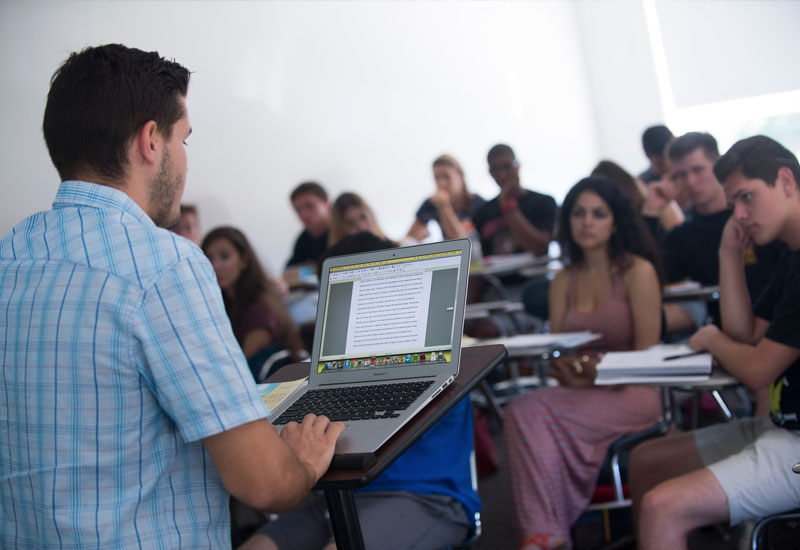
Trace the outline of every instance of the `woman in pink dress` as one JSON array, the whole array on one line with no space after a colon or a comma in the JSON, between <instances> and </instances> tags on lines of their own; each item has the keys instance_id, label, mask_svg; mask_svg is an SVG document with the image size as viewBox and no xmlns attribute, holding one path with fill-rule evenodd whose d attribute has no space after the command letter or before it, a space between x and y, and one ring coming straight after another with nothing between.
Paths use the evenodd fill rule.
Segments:
<instances>
[{"instance_id":1,"label":"woman in pink dress","mask_svg":"<svg viewBox=\"0 0 800 550\"><path fill-rule=\"evenodd\" d=\"M623 435L647 428L657 422L661 414L661 402L658 394L653 388L632 386L594 387L596 357L592 352L553 359L550 372L560 381L559 387L543 387L523 396L507 406L504 430L516 526L523 550L570 548L570 527L589 503L608 446ZM562 206L559 224L559 238L567 267L557 274L550 285L549 308L551 332L590 330L603 336L591 345L595 352L647 348L659 342L661 327L661 288L658 268L660 264L654 242L627 200L615 185L601 177L590 177L581 181L570 190Z\"/></svg>"}]
</instances>

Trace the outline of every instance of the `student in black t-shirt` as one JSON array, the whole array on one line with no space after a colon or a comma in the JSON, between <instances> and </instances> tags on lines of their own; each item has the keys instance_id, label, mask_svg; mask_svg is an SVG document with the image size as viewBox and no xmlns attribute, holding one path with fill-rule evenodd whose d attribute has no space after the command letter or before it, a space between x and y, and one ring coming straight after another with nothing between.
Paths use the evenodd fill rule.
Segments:
<instances>
[{"instance_id":1,"label":"student in black t-shirt","mask_svg":"<svg viewBox=\"0 0 800 550\"><path fill-rule=\"evenodd\" d=\"M500 188L500 194L485 204L477 211L473 220L480 236L483 254L488 255L510 254L527 251L539 255L547 253L548 246L552 238L556 216L556 201L550 196L521 188L519 177L519 164L511 147L504 144L497 144L488 153L489 172Z\"/></svg>"},{"instance_id":2,"label":"student in black t-shirt","mask_svg":"<svg viewBox=\"0 0 800 550\"><path fill-rule=\"evenodd\" d=\"M687 221L671 230L663 239L662 256L668 282L691 280L706 286L719 284L719 273L717 255L723 228L731 215L724 189L714 174L713 166L719 155L716 139L708 133L690 132L677 138L667 146L666 154L669 160L669 174L673 181L686 195L692 206ZM750 247L745 257L747 283L751 298L755 300L761 292L785 247L779 243ZM703 303L664 304L666 332L678 332L697 329L704 324L706 310ZM714 322L719 322L719 311L716 304L710 304L708 314Z\"/></svg>"},{"instance_id":3,"label":"student in black t-shirt","mask_svg":"<svg viewBox=\"0 0 800 550\"><path fill-rule=\"evenodd\" d=\"M491 148L487 156L490 173L500 188L500 194L479 208L473 219L479 236L483 255L504 255L525 252L541 255L546 254L553 235L557 209L556 201L550 196L522 188L519 179L519 164L511 147L504 144L498 144ZM467 325L466 332L475 337L493 337L535 327L536 323L527 313L511 314L516 320L504 315L494 316ZM546 299L549 281L545 279L536 279L531 282L525 301L532 304L532 312L546 311ZM522 298L524 278L517 274L509 274L501 278L505 292L503 299L518 300ZM487 290L484 279L471 277L468 301L487 299Z\"/></svg>"},{"instance_id":4,"label":"student in black t-shirt","mask_svg":"<svg viewBox=\"0 0 800 550\"><path fill-rule=\"evenodd\" d=\"M480 196L469 192L461 164L451 155L443 154L433 161L433 173L436 185L436 192L424 201L418 210L414 221L405 238L419 242L430 236L426 225L433 219L440 225L444 239L455 239L469 237L474 231L473 217L476 212L485 202Z\"/></svg>"},{"instance_id":5,"label":"student in black t-shirt","mask_svg":"<svg viewBox=\"0 0 800 550\"><path fill-rule=\"evenodd\" d=\"M292 205L304 227L303 231L296 240L291 258L287 262L287 267L307 263L315 265L318 258L327 247L328 238L331 216L331 204L326 191L319 183L309 181L300 184L292 191L290 198Z\"/></svg>"},{"instance_id":6,"label":"student in black t-shirt","mask_svg":"<svg viewBox=\"0 0 800 550\"><path fill-rule=\"evenodd\" d=\"M800 454L800 292L800 166L794 155L769 137L757 136L737 142L713 167L735 212L726 223L719 248L720 292L723 329L708 324L689 339L692 349L710 351L730 374L754 389L770 386L771 417L746 418L648 442L636 448L631 456L630 483L639 532L638 547L643 550L686 548L686 534L693 528L722 521L735 524L743 520L785 511L800 506L800 477L790 471ZM752 244L765 244L777 239L783 241L790 249L781 260L761 298L752 307L745 280L745 250Z\"/></svg>"}]
</instances>

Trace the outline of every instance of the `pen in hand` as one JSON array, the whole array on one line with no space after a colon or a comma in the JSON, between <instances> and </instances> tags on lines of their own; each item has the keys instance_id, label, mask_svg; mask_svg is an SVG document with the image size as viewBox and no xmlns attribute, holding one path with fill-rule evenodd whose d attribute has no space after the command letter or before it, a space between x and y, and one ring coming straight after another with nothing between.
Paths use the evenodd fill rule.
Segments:
<instances>
[{"instance_id":1,"label":"pen in hand","mask_svg":"<svg viewBox=\"0 0 800 550\"><path fill-rule=\"evenodd\" d=\"M707 351L694 351L694 352L672 355L664 357L663 360L664 361L674 360L689 357L706 354L710 352Z\"/></svg>"}]
</instances>

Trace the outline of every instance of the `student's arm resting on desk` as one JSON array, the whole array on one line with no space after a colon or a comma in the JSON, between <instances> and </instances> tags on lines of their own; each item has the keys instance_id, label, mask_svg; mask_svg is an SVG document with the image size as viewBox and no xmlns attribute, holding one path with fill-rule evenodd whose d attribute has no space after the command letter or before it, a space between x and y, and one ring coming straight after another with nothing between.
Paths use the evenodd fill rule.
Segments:
<instances>
[{"instance_id":1,"label":"student's arm resting on desk","mask_svg":"<svg viewBox=\"0 0 800 550\"><path fill-rule=\"evenodd\" d=\"M345 427L341 422L332 423L324 416L307 415L301 424L291 423L285 426L279 436L276 429L265 419L248 423L204 439L203 443L218 471L225 487L233 496L249 505L266 512L282 512L291 509L301 501L326 471L331 461L336 440Z\"/></svg>"},{"instance_id":2,"label":"student's arm resting on desk","mask_svg":"<svg viewBox=\"0 0 800 550\"><path fill-rule=\"evenodd\" d=\"M800 349L782 344L764 337L755 345L735 341L714 325L708 325L703 327L690 338L689 345L696 350L707 350L716 358L728 373L752 389L757 390L766 387L773 382L793 363L800 357ZM757 319L757 326L769 325L764 319Z\"/></svg>"}]
</instances>

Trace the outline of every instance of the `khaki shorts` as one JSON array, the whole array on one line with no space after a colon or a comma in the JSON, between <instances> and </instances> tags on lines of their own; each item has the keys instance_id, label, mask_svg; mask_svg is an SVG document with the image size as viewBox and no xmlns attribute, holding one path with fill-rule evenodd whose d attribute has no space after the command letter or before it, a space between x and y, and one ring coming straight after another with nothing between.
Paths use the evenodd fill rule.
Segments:
<instances>
[{"instance_id":1,"label":"khaki shorts","mask_svg":"<svg viewBox=\"0 0 800 550\"><path fill-rule=\"evenodd\" d=\"M734 525L746 519L759 518L800 507L800 475L791 472L792 465L800 461L800 433L775 426L769 417L735 419L731 422L714 425L695 431L695 442L701 458L720 484L727 498L731 524Z\"/></svg>"}]
</instances>

